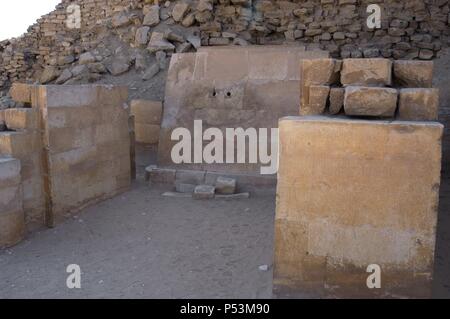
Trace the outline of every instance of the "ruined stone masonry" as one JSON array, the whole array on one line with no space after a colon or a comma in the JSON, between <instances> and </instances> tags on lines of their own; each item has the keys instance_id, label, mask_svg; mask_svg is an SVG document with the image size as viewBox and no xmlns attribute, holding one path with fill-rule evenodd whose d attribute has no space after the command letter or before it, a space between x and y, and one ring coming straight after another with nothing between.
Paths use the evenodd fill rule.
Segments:
<instances>
[{"instance_id":1,"label":"ruined stone masonry","mask_svg":"<svg viewBox=\"0 0 450 319\"><path fill-rule=\"evenodd\" d=\"M367 6L374 2L365 0L312 0L284 1L262 0L178 0L174 1L122 0L63 0L54 11L43 17L21 38L0 42L0 88L19 80L46 83L55 81L59 84L96 82L106 74L119 75L128 71L133 65L143 73L143 79L149 79L166 66L165 57L173 52L187 52L195 50L202 46L291 43L305 45L312 49L327 50L333 57L350 58L364 58L382 57L398 59L418 59L429 60L436 56L441 48L449 45L449 0L375 1L382 9L381 29L370 30L367 26ZM67 21L71 13L67 13L67 7L74 4L79 5L81 14L81 29L68 28ZM117 46L113 46L114 39L126 45L126 50L117 51ZM148 54L156 54L159 63L148 64Z\"/></svg>"},{"instance_id":2,"label":"ruined stone masonry","mask_svg":"<svg viewBox=\"0 0 450 319\"><path fill-rule=\"evenodd\" d=\"M12 88L12 94L17 100L32 105L32 108L10 109L0 111L0 119L5 121L6 131L0 131L0 204L0 246L16 243L23 236L25 228L30 231L43 226L53 226L64 218L86 206L114 196L129 189L131 180L130 135L128 111L124 107L128 97L128 88L99 85L63 86L40 86L17 84Z\"/></svg>"}]
</instances>

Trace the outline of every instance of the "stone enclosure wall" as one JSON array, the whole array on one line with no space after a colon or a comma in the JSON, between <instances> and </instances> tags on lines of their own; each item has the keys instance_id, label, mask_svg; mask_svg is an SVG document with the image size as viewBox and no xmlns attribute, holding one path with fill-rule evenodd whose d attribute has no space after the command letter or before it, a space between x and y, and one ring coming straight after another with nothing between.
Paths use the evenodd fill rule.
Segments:
<instances>
[{"instance_id":1,"label":"stone enclosure wall","mask_svg":"<svg viewBox=\"0 0 450 319\"><path fill-rule=\"evenodd\" d=\"M378 57L433 59L441 48L449 44L449 0L423 0L403 1L381 0L376 1L362 0L309 0L285 1L263 0L182 0L171 1L123 0L63 0L55 11L43 17L20 40L0 42L0 88L17 80L39 80L43 83L54 80L66 69L78 60L82 53L98 47L108 47L109 35L113 35L133 48L146 48L154 32L168 26L190 36L185 37L168 32L164 34L165 41L156 34L149 48L150 53L161 50L167 52L185 52L201 46L209 46L235 44L279 44L287 42L305 44L312 48L327 50L335 57ZM382 22L380 30L369 30L366 25L367 6L375 2L382 7ZM69 4L79 4L81 9L81 29L70 29L65 26L68 15L66 9ZM85 76L82 81L97 81L105 70L100 65L91 66L89 76ZM129 69L120 66L107 71L114 73ZM67 71L61 81L71 79ZM106 57L93 56L95 62ZM124 62L130 64L134 63L131 59ZM75 73L83 71L78 68ZM43 68L47 69L42 76Z\"/></svg>"},{"instance_id":2,"label":"stone enclosure wall","mask_svg":"<svg viewBox=\"0 0 450 319\"><path fill-rule=\"evenodd\" d=\"M11 244L24 233L17 233L25 227L29 231L44 225L53 226L69 214L91 204L113 196L128 189L131 182L131 155L129 115L125 105L128 98L128 88L100 85L62 86L40 86L15 84L11 91L13 99L32 105L32 108L11 109L0 111L0 122L4 122L4 126L0 132L0 213L0 246ZM17 190L17 197L12 206L11 201L12 187ZM22 214L23 225L18 224L19 214ZM13 175L13 171L18 171L20 176Z\"/></svg>"}]
</instances>

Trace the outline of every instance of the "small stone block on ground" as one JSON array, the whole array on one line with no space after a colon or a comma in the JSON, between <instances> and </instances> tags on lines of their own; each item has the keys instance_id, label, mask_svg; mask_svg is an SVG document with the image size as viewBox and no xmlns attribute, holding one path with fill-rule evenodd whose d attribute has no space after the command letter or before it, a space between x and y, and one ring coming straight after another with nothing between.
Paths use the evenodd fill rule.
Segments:
<instances>
[{"instance_id":1,"label":"small stone block on ground","mask_svg":"<svg viewBox=\"0 0 450 319\"><path fill-rule=\"evenodd\" d=\"M192 196L193 196L194 199L198 200L202 200L213 199L215 196L215 188L214 186L206 185L198 185L200 186L196 186L196 187Z\"/></svg>"},{"instance_id":2,"label":"small stone block on ground","mask_svg":"<svg viewBox=\"0 0 450 319\"><path fill-rule=\"evenodd\" d=\"M234 194L236 193L237 183L235 179L224 177L218 177L217 179L215 189L216 187L216 193L222 195L229 195Z\"/></svg>"}]
</instances>

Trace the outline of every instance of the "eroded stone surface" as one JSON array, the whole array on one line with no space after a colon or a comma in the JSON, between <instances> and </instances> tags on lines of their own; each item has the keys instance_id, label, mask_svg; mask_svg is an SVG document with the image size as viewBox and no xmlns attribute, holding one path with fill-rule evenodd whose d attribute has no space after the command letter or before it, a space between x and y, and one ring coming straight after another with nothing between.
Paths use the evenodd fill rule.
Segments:
<instances>
[{"instance_id":1,"label":"eroded stone surface","mask_svg":"<svg viewBox=\"0 0 450 319\"><path fill-rule=\"evenodd\" d=\"M317 291L334 296L380 297L385 296L430 297L434 254L441 165L441 141L443 126L438 123L399 122L334 119L322 117L293 117L280 120L280 161L275 229L275 285L299 291ZM367 267L371 264L377 264L382 268L382 289L366 289Z\"/></svg>"},{"instance_id":2,"label":"eroded stone surface","mask_svg":"<svg viewBox=\"0 0 450 319\"><path fill-rule=\"evenodd\" d=\"M387 88L365 87L355 87L351 86L346 88L344 103L345 114L353 116L362 116L385 117L393 117L397 107L398 93L396 89Z\"/></svg>"},{"instance_id":3,"label":"eroded stone surface","mask_svg":"<svg viewBox=\"0 0 450 319\"><path fill-rule=\"evenodd\" d=\"M404 89L400 90L399 101L399 111L398 118L402 120L421 121L423 120L434 121L438 119L439 103L439 89L429 89L424 88L420 89Z\"/></svg>"},{"instance_id":4,"label":"eroded stone surface","mask_svg":"<svg viewBox=\"0 0 450 319\"><path fill-rule=\"evenodd\" d=\"M390 86L392 83L392 62L387 59L382 59L377 58L373 59L344 59L341 74L341 83L345 86Z\"/></svg>"}]
</instances>

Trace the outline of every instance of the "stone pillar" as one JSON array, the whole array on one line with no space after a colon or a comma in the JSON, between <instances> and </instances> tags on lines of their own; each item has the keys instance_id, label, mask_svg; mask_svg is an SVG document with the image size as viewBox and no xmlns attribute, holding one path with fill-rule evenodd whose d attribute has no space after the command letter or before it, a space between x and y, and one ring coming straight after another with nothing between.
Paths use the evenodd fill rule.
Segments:
<instances>
[{"instance_id":1,"label":"stone pillar","mask_svg":"<svg viewBox=\"0 0 450 319\"><path fill-rule=\"evenodd\" d=\"M274 275L275 293L281 295L286 291L336 297L430 297L433 270L441 164L441 142L443 126L435 122L372 121L329 118L319 116L283 118L280 122L280 160L275 229L275 269ZM369 289L367 283L369 265L378 265L381 270L381 289Z\"/></svg>"}]
</instances>

